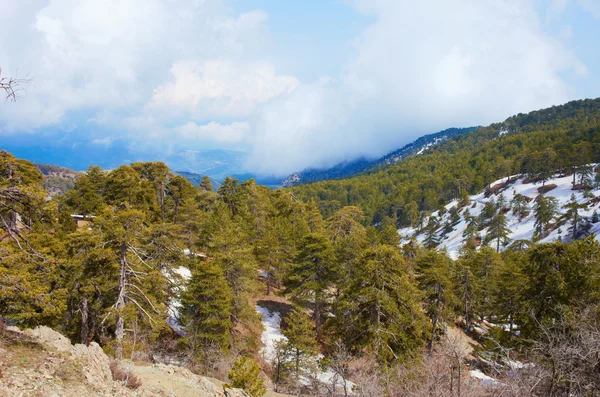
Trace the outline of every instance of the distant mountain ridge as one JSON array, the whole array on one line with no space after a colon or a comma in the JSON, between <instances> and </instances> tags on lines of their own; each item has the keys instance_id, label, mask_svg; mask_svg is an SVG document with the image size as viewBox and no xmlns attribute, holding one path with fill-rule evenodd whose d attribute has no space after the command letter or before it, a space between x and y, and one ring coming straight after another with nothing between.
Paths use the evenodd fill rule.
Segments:
<instances>
[{"instance_id":1,"label":"distant mountain ridge","mask_svg":"<svg viewBox=\"0 0 600 397\"><path fill-rule=\"evenodd\" d=\"M43 186L48 192L49 196L54 196L65 192L73 187L75 180L82 173L71 169L54 165L42 164L34 164L43 175Z\"/></svg>"},{"instance_id":2,"label":"distant mountain ridge","mask_svg":"<svg viewBox=\"0 0 600 397\"><path fill-rule=\"evenodd\" d=\"M282 181L281 185L285 187L331 179L340 179L350 177L366 171L394 164L404 158L421 153L425 150L448 139L477 129L479 127L469 127L465 128L450 128L436 133L425 135L399 149L392 152L378 159L370 160L363 157L352 161L348 161L340 163L330 168L322 169L309 169L291 174Z\"/></svg>"}]
</instances>

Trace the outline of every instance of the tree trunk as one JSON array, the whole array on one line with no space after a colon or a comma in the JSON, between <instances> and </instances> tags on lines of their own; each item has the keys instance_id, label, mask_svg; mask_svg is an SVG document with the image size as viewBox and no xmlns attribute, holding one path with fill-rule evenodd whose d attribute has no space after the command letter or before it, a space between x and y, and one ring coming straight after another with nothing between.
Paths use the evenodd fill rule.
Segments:
<instances>
[{"instance_id":1,"label":"tree trunk","mask_svg":"<svg viewBox=\"0 0 600 397\"><path fill-rule=\"evenodd\" d=\"M117 358L121 359L123 355L122 349L125 330L125 324L122 315L122 311L125 306L126 280L126 267L127 263L126 256L127 248L125 243L121 243L120 266L119 294L116 305L117 312L116 329L115 327L116 352Z\"/></svg>"},{"instance_id":2,"label":"tree trunk","mask_svg":"<svg viewBox=\"0 0 600 397\"><path fill-rule=\"evenodd\" d=\"M179 214L179 210L180 204L179 200L175 200L175 207L174 212L173 223L177 223L177 219Z\"/></svg>"},{"instance_id":3,"label":"tree trunk","mask_svg":"<svg viewBox=\"0 0 600 397\"><path fill-rule=\"evenodd\" d=\"M433 355L433 351L435 338L435 333L437 326L438 317L436 313L433 318L432 320L433 324L432 329L432 333L429 345L429 355L431 356Z\"/></svg>"},{"instance_id":4,"label":"tree trunk","mask_svg":"<svg viewBox=\"0 0 600 397\"><path fill-rule=\"evenodd\" d=\"M88 320L89 314L87 297L84 294L80 302L81 322L80 339L80 343L87 346L89 339L89 327Z\"/></svg>"},{"instance_id":5,"label":"tree trunk","mask_svg":"<svg viewBox=\"0 0 600 397\"><path fill-rule=\"evenodd\" d=\"M317 294L317 298L315 300L315 311L314 309L315 324L316 332L318 341L321 341L321 305L320 296L319 298Z\"/></svg>"},{"instance_id":6,"label":"tree trunk","mask_svg":"<svg viewBox=\"0 0 600 397\"><path fill-rule=\"evenodd\" d=\"M271 292L271 288L270 277L267 277L266 280L266 295L269 296L270 296Z\"/></svg>"},{"instance_id":7,"label":"tree trunk","mask_svg":"<svg viewBox=\"0 0 600 397\"><path fill-rule=\"evenodd\" d=\"M436 313L433 317L432 321L433 323L432 330L432 334L430 342L429 351L429 355L431 356L433 355L433 351L435 338L435 334L437 326L438 319L441 308L441 285L437 285L436 309Z\"/></svg>"}]
</instances>

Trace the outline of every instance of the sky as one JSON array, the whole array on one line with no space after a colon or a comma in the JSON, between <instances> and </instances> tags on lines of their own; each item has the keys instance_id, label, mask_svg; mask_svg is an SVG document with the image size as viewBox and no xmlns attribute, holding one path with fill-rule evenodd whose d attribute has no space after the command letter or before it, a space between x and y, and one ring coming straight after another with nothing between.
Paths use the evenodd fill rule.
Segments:
<instances>
[{"instance_id":1,"label":"sky","mask_svg":"<svg viewBox=\"0 0 600 397\"><path fill-rule=\"evenodd\" d=\"M600 97L600 52L596 43L600 33L600 0L288 0L0 0L0 65L3 76L31 77L18 102L0 101L0 146L31 155L52 152L57 164L61 153L85 153L79 163L111 157L118 162L179 158L176 166L183 169L191 154L219 150L243 153L240 169L258 174L281 176L310 167L325 167L360 157L379 157L425 134L451 127L482 125L503 120L512 115L580 99Z\"/></svg>"}]
</instances>

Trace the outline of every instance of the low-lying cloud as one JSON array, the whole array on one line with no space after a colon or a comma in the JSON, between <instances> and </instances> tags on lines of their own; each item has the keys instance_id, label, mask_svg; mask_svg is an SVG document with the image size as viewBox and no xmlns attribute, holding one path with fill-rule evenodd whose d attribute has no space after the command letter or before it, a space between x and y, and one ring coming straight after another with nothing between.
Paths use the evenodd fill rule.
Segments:
<instances>
[{"instance_id":1,"label":"low-lying cloud","mask_svg":"<svg viewBox=\"0 0 600 397\"><path fill-rule=\"evenodd\" d=\"M263 109L255 124L256 129L250 167L263 172L274 170L282 174L309 167L330 165L359 155L378 156L425 133L435 132L448 127L482 124L499 121L510 115L560 103L575 97L575 92L562 78L563 73L586 74L586 68L561 42L543 33L536 13L529 2L515 1L441 1L413 2L390 0L357 0L352 3L358 10L373 16L376 20L356 39L355 53L335 80L301 87L284 100Z\"/></svg>"}]
</instances>

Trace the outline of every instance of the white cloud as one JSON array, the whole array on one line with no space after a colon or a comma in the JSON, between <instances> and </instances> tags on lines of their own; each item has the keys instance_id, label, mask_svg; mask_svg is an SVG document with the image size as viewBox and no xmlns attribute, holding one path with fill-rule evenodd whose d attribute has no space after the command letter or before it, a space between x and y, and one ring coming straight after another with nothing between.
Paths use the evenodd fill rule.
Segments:
<instances>
[{"instance_id":1,"label":"white cloud","mask_svg":"<svg viewBox=\"0 0 600 397\"><path fill-rule=\"evenodd\" d=\"M194 122L189 122L177 128L176 129L179 138L189 141L209 141L228 144L233 143L238 143L244 140L248 133L250 128L248 122L234 122L228 125L224 125L215 122L211 122L205 125L199 125Z\"/></svg>"},{"instance_id":2,"label":"white cloud","mask_svg":"<svg viewBox=\"0 0 600 397\"><path fill-rule=\"evenodd\" d=\"M152 95L152 89L166 79L172 65L182 59L212 59L216 57L227 59L244 60L247 52L261 45L267 32L265 25L268 16L260 10L237 15L220 0L109 0L32 0L26 1L0 0L0 9L6 9L9 16L0 20L0 63L5 73L14 74L18 70L35 78L27 88L28 99L8 107L0 106L0 124L11 130L26 130L64 122L69 112L107 112L113 110L130 112L136 107L143 107Z\"/></svg>"},{"instance_id":3,"label":"white cloud","mask_svg":"<svg viewBox=\"0 0 600 397\"><path fill-rule=\"evenodd\" d=\"M92 144L106 147L110 147L112 144L114 140L112 137L107 137L103 138L97 138L92 140L91 142Z\"/></svg>"},{"instance_id":4,"label":"white cloud","mask_svg":"<svg viewBox=\"0 0 600 397\"><path fill-rule=\"evenodd\" d=\"M531 1L511 0L495 0L476 2L467 0L414 2L391 0L355 0L351 3L359 10L372 16L374 20L355 41L356 53L347 63L339 77L329 83L300 87L290 96L267 107L255 121L256 135L249 166L260 171L276 170L281 175L307 167L327 165L358 155L378 156L419 136L453 126L466 126L500 121L511 115L564 102L575 97L574 91L562 78L563 73L584 74L586 69L561 41L544 33Z\"/></svg>"},{"instance_id":5,"label":"white cloud","mask_svg":"<svg viewBox=\"0 0 600 397\"><path fill-rule=\"evenodd\" d=\"M594 16L595 18L600 19L600 1L598 0L579 0L579 4L580 4L582 8Z\"/></svg>"},{"instance_id":6,"label":"white cloud","mask_svg":"<svg viewBox=\"0 0 600 397\"><path fill-rule=\"evenodd\" d=\"M453 126L486 124L514 114L563 102L576 96L572 88L564 81L565 74L585 74L586 67L564 46L564 42L545 32L534 9L535 0L432 0L424 2L393 0L347 0L353 7L373 20L355 40L352 53L336 75L305 83L276 66L277 54L269 54L268 14L259 10L236 14L225 0L0 0L0 65L5 73L33 76L26 100L0 107L0 133L33 130L50 125L72 128L78 123L85 126L110 128L123 134L119 139L137 147L152 146L167 150L196 149L205 142L251 149L249 165L257 172L284 174L312 166L325 166L360 155L378 156L420 135ZM598 0L578 0L590 12L600 17ZM554 12L563 12L569 0L553 0ZM94 134L95 144L117 144ZM318 58L305 68L320 68ZM565 30L564 39L572 34Z\"/></svg>"},{"instance_id":7,"label":"white cloud","mask_svg":"<svg viewBox=\"0 0 600 397\"><path fill-rule=\"evenodd\" d=\"M292 92L299 84L298 80L291 76L278 76L271 64L264 62L243 64L235 63L230 60L219 59L200 62L194 61L183 61L175 63L170 69L175 81L156 87L149 107L154 110L164 110L171 111L175 108L180 108L195 116L247 116L253 113L259 105L263 104L275 97Z\"/></svg>"},{"instance_id":8,"label":"white cloud","mask_svg":"<svg viewBox=\"0 0 600 397\"><path fill-rule=\"evenodd\" d=\"M551 11L557 14L562 14L565 10L569 2L569 0L551 0L550 5L551 3Z\"/></svg>"}]
</instances>

